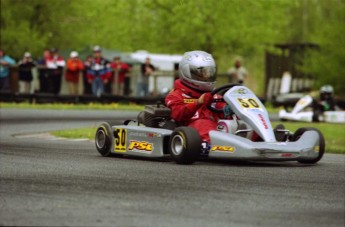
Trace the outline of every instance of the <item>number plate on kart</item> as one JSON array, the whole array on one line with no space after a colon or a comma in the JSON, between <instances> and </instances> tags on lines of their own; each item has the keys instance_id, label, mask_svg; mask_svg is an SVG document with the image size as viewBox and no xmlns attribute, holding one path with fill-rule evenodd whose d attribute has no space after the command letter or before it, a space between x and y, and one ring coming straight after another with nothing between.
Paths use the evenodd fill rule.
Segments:
<instances>
[{"instance_id":1,"label":"number plate on kart","mask_svg":"<svg viewBox=\"0 0 345 227\"><path fill-rule=\"evenodd\" d=\"M242 108L247 109L257 109L261 108L260 104L257 102L255 98L237 98L237 102L238 101Z\"/></svg>"},{"instance_id":2,"label":"number plate on kart","mask_svg":"<svg viewBox=\"0 0 345 227\"><path fill-rule=\"evenodd\" d=\"M119 128L115 128L114 131L114 151L116 152L125 153L126 151L127 143L126 145L127 137L127 129Z\"/></svg>"}]
</instances>

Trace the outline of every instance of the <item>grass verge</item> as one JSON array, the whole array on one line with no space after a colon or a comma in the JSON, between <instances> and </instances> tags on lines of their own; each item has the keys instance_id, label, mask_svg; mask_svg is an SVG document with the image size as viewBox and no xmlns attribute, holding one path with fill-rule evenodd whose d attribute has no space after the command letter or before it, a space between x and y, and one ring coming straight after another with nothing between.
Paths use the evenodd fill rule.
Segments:
<instances>
[{"instance_id":1,"label":"grass verge","mask_svg":"<svg viewBox=\"0 0 345 227\"><path fill-rule=\"evenodd\" d=\"M94 127L82 128L67 130L63 130L49 132L53 135L57 137L65 138L70 139L94 139L97 127L96 126Z\"/></svg>"},{"instance_id":2,"label":"grass verge","mask_svg":"<svg viewBox=\"0 0 345 227\"><path fill-rule=\"evenodd\" d=\"M314 127L320 130L323 134L325 138L326 142L326 153L334 153L345 154L345 128L343 124L318 123L310 123L280 122L272 122L273 127L279 124L283 123L286 128L294 133L298 128L305 127ZM92 127L88 128L82 128L69 130L55 131L51 132L54 136L68 138L81 138L94 139L96 127Z\"/></svg>"},{"instance_id":3,"label":"grass verge","mask_svg":"<svg viewBox=\"0 0 345 227\"><path fill-rule=\"evenodd\" d=\"M140 111L144 109L144 105L138 105L134 103L124 104L119 103L103 104L98 103L80 104L67 104L63 103L45 104L37 104L24 102L20 103L8 103L0 102L0 108L8 108L29 109L38 109L71 110L121 110L136 111Z\"/></svg>"}]
</instances>

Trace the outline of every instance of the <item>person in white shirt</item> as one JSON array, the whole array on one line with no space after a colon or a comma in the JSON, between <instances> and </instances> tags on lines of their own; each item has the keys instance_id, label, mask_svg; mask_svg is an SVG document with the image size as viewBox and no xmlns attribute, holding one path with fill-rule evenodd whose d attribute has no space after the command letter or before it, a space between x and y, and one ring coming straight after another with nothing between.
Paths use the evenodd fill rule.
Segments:
<instances>
[{"instance_id":1,"label":"person in white shirt","mask_svg":"<svg viewBox=\"0 0 345 227\"><path fill-rule=\"evenodd\" d=\"M51 92L55 94L59 94L60 92L62 80L62 76L64 68L66 63L64 59L59 55L57 49L53 47L50 51L50 55L46 60L46 65L49 71L50 76L49 81L51 82L50 87L52 88Z\"/></svg>"},{"instance_id":2,"label":"person in white shirt","mask_svg":"<svg viewBox=\"0 0 345 227\"><path fill-rule=\"evenodd\" d=\"M236 60L233 68L232 66L228 71L229 77L229 83L238 83L243 84L245 80L246 80L248 76L248 72L247 71L242 65L240 60Z\"/></svg>"}]
</instances>

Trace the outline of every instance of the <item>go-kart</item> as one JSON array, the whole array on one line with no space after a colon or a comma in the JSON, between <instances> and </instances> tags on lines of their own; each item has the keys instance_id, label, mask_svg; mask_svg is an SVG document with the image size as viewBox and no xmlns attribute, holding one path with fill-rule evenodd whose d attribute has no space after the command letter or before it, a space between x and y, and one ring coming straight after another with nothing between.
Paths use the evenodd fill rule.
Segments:
<instances>
[{"instance_id":1,"label":"go-kart","mask_svg":"<svg viewBox=\"0 0 345 227\"><path fill-rule=\"evenodd\" d=\"M322 112L317 110L313 110L311 107L314 101L312 97L310 95L306 95L299 99L299 100L290 112L284 109L280 110L279 113L279 118L284 121L287 120L291 121L312 122L318 122L339 123L345 123L345 111L340 110L334 111L324 111Z\"/></svg>"},{"instance_id":2,"label":"go-kart","mask_svg":"<svg viewBox=\"0 0 345 227\"><path fill-rule=\"evenodd\" d=\"M322 158L325 150L325 141L321 132L314 128L300 128L294 134L285 129L283 125L279 125L273 130L265 107L252 91L246 87L235 84L228 84L213 90L212 94L222 95L223 99L233 112L233 119L219 120L217 129L209 131L210 144L202 143L199 133L193 128L184 126L180 127L170 117L170 109L161 104L145 106L145 110L139 113L136 121L128 120L122 125L111 125L107 122L101 123L96 132L95 139L96 148L102 156L123 155L142 157L160 157L171 156L177 164L191 164L202 157L258 161L296 161L307 164L314 164ZM216 109L216 105L209 105L210 110L221 113L224 109ZM256 140L252 142L253 132L258 135Z\"/></svg>"}]
</instances>

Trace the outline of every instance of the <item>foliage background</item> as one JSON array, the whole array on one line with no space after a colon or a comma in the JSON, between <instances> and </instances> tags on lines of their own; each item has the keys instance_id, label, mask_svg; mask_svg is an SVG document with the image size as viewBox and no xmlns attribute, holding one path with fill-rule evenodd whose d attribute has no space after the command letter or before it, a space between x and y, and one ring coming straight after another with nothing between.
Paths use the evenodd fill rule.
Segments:
<instances>
[{"instance_id":1,"label":"foliage background","mask_svg":"<svg viewBox=\"0 0 345 227\"><path fill-rule=\"evenodd\" d=\"M68 49L83 50L97 44L103 47L128 52L139 50L147 50L151 52L181 54L188 50L201 49L212 53L216 59L219 73L224 73L232 65L235 58L243 59L245 66L250 72L250 87L258 91L262 91L264 79L264 52L276 43L289 43L312 42L320 45L320 51L310 53L306 63L301 69L318 77L316 88L325 83L334 85L338 94L345 96L345 50L344 45L345 23L345 0L339 0L196 0L66 0L1 0L1 37L0 42L1 46L10 56L20 59L25 51L30 51L36 58L40 57L44 48L56 47L60 49Z\"/></svg>"}]
</instances>

